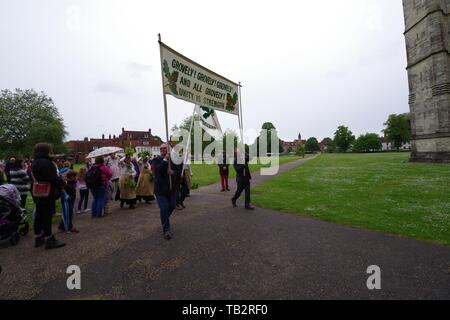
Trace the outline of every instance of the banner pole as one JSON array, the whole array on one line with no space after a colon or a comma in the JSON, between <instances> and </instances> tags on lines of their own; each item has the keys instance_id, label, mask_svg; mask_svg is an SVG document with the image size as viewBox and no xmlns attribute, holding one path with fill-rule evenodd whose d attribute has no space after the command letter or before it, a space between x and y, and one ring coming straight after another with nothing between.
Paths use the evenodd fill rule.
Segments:
<instances>
[{"instance_id":1,"label":"banner pole","mask_svg":"<svg viewBox=\"0 0 450 320\"><path fill-rule=\"evenodd\" d=\"M183 178L184 176L185 166L187 162L187 159L190 155L191 140L191 136L193 128L195 115L196 108L196 104L194 107L194 110L192 116L190 128L188 140L186 148L186 152L183 163L182 176Z\"/></svg>"},{"instance_id":2,"label":"banner pole","mask_svg":"<svg viewBox=\"0 0 450 320\"><path fill-rule=\"evenodd\" d=\"M238 88L239 96L239 123L240 129L241 143L240 150L241 151L245 164L245 147L244 134L243 123L242 106L241 83L240 81L239 84Z\"/></svg>"},{"instance_id":3,"label":"banner pole","mask_svg":"<svg viewBox=\"0 0 450 320\"><path fill-rule=\"evenodd\" d=\"M167 100L165 92L164 83L164 75L163 66L162 68L163 63L162 59L163 59L162 49L161 42L162 44L161 38L161 34L158 34L158 41L160 48L160 59L161 65L160 63L161 69L163 97L164 105L165 120L166 136L167 146L167 150L169 157L168 174L171 168L171 153L172 151L170 141L168 123L168 115ZM172 179L169 177L170 190L172 190Z\"/></svg>"}]
</instances>

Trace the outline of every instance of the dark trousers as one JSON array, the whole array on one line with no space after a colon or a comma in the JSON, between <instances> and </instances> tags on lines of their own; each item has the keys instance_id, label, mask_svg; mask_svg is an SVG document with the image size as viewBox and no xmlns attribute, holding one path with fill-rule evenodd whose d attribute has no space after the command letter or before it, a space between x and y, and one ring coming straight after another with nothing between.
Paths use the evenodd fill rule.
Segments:
<instances>
[{"instance_id":1,"label":"dark trousers","mask_svg":"<svg viewBox=\"0 0 450 320\"><path fill-rule=\"evenodd\" d=\"M87 208L89 196L89 190L87 189L81 189L79 190L80 194L80 198L78 204L78 211L81 211L82 205L84 201L84 205L83 207L85 211Z\"/></svg>"},{"instance_id":2,"label":"dark trousers","mask_svg":"<svg viewBox=\"0 0 450 320\"><path fill-rule=\"evenodd\" d=\"M52 218L55 213L56 209L55 204L56 200L47 198L43 198L41 199L35 199L36 210L35 214L34 229L35 235L38 236L50 237L52 234Z\"/></svg>"},{"instance_id":3,"label":"dark trousers","mask_svg":"<svg viewBox=\"0 0 450 320\"><path fill-rule=\"evenodd\" d=\"M157 195L156 197L158 205L160 209L160 216L163 229L164 234L165 233L171 230L170 221L170 217L174 210L176 206L176 194L172 194L174 195L166 196L161 196Z\"/></svg>"},{"instance_id":4,"label":"dark trousers","mask_svg":"<svg viewBox=\"0 0 450 320\"><path fill-rule=\"evenodd\" d=\"M221 182L222 190L227 190L229 189L228 180L228 175L221 175Z\"/></svg>"},{"instance_id":5,"label":"dark trousers","mask_svg":"<svg viewBox=\"0 0 450 320\"><path fill-rule=\"evenodd\" d=\"M177 200L176 204L179 205L184 204L184 202L188 193L189 189L186 181L183 181L180 185L179 189L177 193Z\"/></svg>"},{"instance_id":6,"label":"dark trousers","mask_svg":"<svg viewBox=\"0 0 450 320\"><path fill-rule=\"evenodd\" d=\"M21 200L20 202L21 208L26 208L26 205L27 195L21 195Z\"/></svg>"},{"instance_id":7,"label":"dark trousers","mask_svg":"<svg viewBox=\"0 0 450 320\"><path fill-rule=\"evenodd\" d=\"M95 189L91 189L92 194L94 200L92 204L92 211L91 213L93 217L102 217L105 201L104 202L105 197L105 193L106 189L104 185L100 187Z\"/></svg>"},{"instance_id":8,"label":"dark trousers","mask_svg":"<svg viewBox=\"0 0 450 320\"><path fill-rule=\"evenodd\" d=\"M251 201L250 196L250 181L245 179L238 179L237 182L237 190L233 198L233 201L237 201L241 195L244 190L245 190L245 206L249 206Z\"/></svg>"}]
</instances>

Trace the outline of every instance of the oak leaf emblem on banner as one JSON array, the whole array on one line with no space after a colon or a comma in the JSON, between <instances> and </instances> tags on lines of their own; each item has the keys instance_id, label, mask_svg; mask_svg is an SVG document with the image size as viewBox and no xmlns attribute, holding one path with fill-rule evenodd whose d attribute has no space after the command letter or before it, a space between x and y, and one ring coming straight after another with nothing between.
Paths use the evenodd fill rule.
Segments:
<instances>
[{"instance_id":1,"label":"oak leaf emblem on banner","mask_svg":"<svg viewBox=\"0 0 450 320\"><path fill-rule=\"evenodd\" d=\"M178 95L177 84L179 74L178 71L174 71L173 73L170 73L170 70L168 64L166 60L164 60L164 62L163 71L169 83L168 85L170 90L174 95Z\"/></svg>"},{"instance_id":2,"label":"oak leaf emblem on banner","mask_svg":"<svg viewBox=\"0 0 450 320\"><path fill-rule=\"evenodd\" d=\"M209 117L214 115L215 114L214 109L212 109L205 107L199 107L204 111L203 116L204 119L208 119Z\"/></svg>"},{"instance_id":3,"label":"oak leaf emblem on banner","mask_svg":"<svg viewBox=\"0 0 450 320\"><path fill-rule=\"evenodd\" d=\"M232 97L228 92L227 96L227 100L226 109L227 111L234 112L236 108L236 105L238 101L238 97L237 93L234 93L234 94Z\"/></svg>"}]
</instances>

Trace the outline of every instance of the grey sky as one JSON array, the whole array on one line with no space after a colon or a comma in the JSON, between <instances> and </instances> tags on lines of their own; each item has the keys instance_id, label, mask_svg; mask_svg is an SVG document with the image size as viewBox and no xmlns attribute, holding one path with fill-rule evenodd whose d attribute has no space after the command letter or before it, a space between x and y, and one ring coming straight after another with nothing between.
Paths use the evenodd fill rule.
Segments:
<instances>
[{"instance_id":1,"label":"grey sky","mask_svg":"<svg viewBox=\"0 0 450 320\"><path fill-rule=\"evenodd\" d=\"M1 0L0 5L0 88L31 88L44 91L53 98L63 116L71 139L120 133L122 127L137 130L153 129L154 134L164 137L164 120L157 34L161 33L166 44L201 64L234 81L243 83L242 97L245 127L259 129L263 122L271 121L275 124L282 139L292 140L301 132L304 137L315 136L320 139L332 135L339 124L348 125L354 133L380 132L389 114L408 112L408 95L402 6L401 1L384 0L260 1L184 1L156 2L144 0ZM168 97L171 126L191 114L193 105ZM237 130L237 118L220 112L219 117L223 126Z\"/></svg>"}]
</instances>

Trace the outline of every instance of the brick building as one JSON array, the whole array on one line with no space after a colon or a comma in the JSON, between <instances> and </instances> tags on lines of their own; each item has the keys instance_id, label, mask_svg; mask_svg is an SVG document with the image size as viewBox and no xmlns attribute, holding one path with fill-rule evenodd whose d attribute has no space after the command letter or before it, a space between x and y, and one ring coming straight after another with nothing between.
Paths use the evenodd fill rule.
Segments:
<instances>
[{"instance_id":1,"label":"brick building","mask_svg":"<svg viewBox=\"0 0 450 320\"><path fill-rule=\"evenodd\" d=\"M84 140L79 140L69 141L65 144L68 149L68 157L73 158L76 163L84 162L87 155L91 152L99 148L106 147L117 147L125 149L127 147L131 147L135 148L136 152L139 153L147 150L152 155L159 155L159 147L162 142L159 138L152 135L151 128L147 131L127 131L122 127L122 133L118 136L115 135L106 137L102 134L102 138L97 139L95 138L84 138Z\"/></svg>"},{"instance_id":2,"label":"brick building","mask_svg":"<svg viewBox=\"0 0 450 320\"><path fill-rule=\"evenodd\" d=\"M289 150L292 150L292 152L296 152L299 146L303 144L306 144L306 140L302 140L302 138L301 134L299 134L297 139L291 142L285 141L283 141L281 142L285 153L289 152Z\"/></svg>"}]
</instances>

